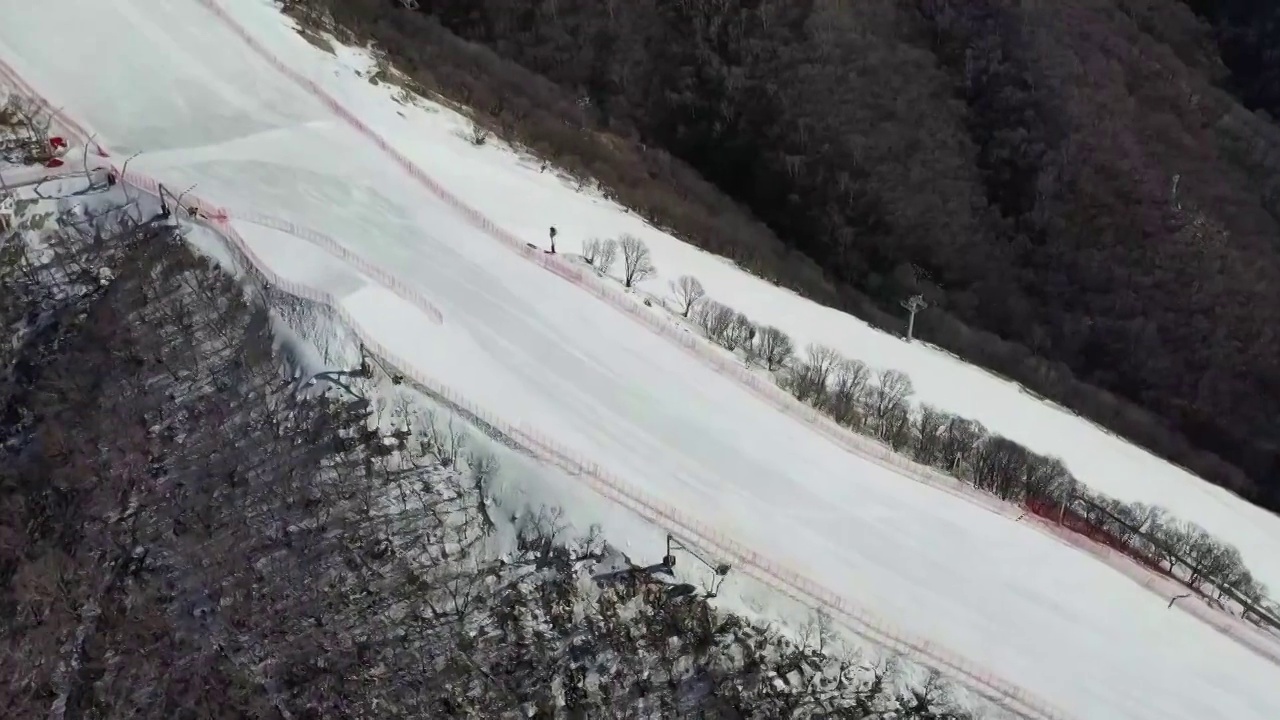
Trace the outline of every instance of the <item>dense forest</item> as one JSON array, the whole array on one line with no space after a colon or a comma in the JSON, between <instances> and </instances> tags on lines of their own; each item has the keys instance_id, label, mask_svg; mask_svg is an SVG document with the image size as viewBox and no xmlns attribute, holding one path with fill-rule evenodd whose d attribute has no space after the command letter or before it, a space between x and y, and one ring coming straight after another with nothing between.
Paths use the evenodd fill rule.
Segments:
<instances>
[{"instance_id":1,"label":"dense forest","mask_svg":"<svg viewBox=\"0 0 1280 720\"><path fill-rule=\"evenodd\" d=\"M1010 377L1172 460L1274 509L1280 503L1280 124L1280 8L1260 0L936 0L663 2L658 0L420 0L417 13L385 0L300 0L285 4L321 14L379 46L423 88L469 106L509 135L600 185L656 223L765 277L893 331L902 330L901 300L919 293L931 304L916 323L922 337Z\"/></svg>"}]
</instances>

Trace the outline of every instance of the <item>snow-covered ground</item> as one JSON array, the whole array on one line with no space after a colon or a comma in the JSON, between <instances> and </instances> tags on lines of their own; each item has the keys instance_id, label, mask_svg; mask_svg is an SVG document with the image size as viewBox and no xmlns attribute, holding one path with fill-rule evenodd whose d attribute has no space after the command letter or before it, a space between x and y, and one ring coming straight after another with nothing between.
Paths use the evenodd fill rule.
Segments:
<instances>
[{"instance_id":1,"label":"snow-covered ground","mask_svg":"<svg viewBox=\"0 0 1280 720\"><path fill-rule=\"evenodd\" d=\"M337 60L328 61L338 76L321 78L328 89L362 109L361 117L384 134L404 139L396 148L425 167L453 192L506 229L543 244L548 226L558 227L558 250L578 253L585 239L613 237L627 231L648 243L661 276L646 285L650 291L670 296L666 281L686 273L699 279L712 297L739 310L758 323L784 328L802 348L808 341L824 344L879 369L898 369L911 375L916 399L983 423L987 428L1042 454L1062 458L1075 476L1093 488L1121 500L1154 503L1237 546L1256 577L1280 593L1280 516L1267 512L1059 407L1031 396L1018 385L926 345L906 343L851 316L810 302L787 290L738 270L730 262L666 235L620 207L589 192L577 192L572 184L530 162L520 162L508 148L492 143L479 149L462 140L468 126L466 119L434 107L409 109L386 101L390 91L365 84L347 73L371 74L373 64L366 53L339 50ZM420 134L425 132L436 141L423 142Z\"/></svg>"},{"instance_id":2,"label":"snow-covered ground","mask_svg":"<svg viewBox=\"0 0 1280 720\"><path fill-rule=\"evenodd\" d=\"M390 349L509 422L527 424L646 491L690 511L907 630L967 657L1081 718L1270 718L1280 716L1280 670L1081 552L958 498L906 480L849 454L593 298L480 233L316 101L257 58L195 0L48 0L38 3L0 0L0 56L119 154L146 151L130 165L179 188L197 182L202 197L237 210L261 210L322 231L429 297L445 319L438 325L393 293L304 241L251 224L236 227L277 274L341 295L345 308ZM664 237L601 199L578 194L498 147L475 148L459 137L467 123L443 108L403 106L357 73L368 65L362 53L325 54L299 38L265 0L242 0L223 4L293 68L321 84L438 180L505 227L538 243L554 224L567 251L584 238L628 231L645 237L664 275L695 274L715 297L804 341L821 341L872 364L909 371L920 398L977 420L1041 452L1062 455L1080 479L1117 497L1156 502L1235 544L1261 579L1280 587L1280 521L1018 391L1016 387L925 348L912 347L738 272L722 261Z\"/></svg>"},{"instance_id":3,"label":"snow-covered ground","mask_svg":"<svg viewBox=\"0 0 1280 720\"><path fill-rule=\"evenodd\" d=\"M816 341L879 369L896 369L910 374L915 388L915 399L983 423L987 428L1042 454L1061 458L1076 477L1094 489L1124 501L1140 501L1163 506L1175 516L1199 524L1215 536L1236 545L1255 576L1280 594L1280 518L1147 452L1056 405L1036 399L1017 384L963 362L948 353L920 344L908 344L851 316L816 304L740 270L725 260L657 231L635 215L590 193L575 193L570 184L530 163L518 163L511 151L496 145L476 148L458 138L466 132L466 121L453 114L409 111L383 102L380 131L403 138L424 126L439 142L403 142L397 148L424 166L453 192L505 228L542 243L549 225L558 227L558 250L578 253L584 239L612 237L627 231L648 243L661 277L646 284L650 291L669 296L667 280L686 274L697 277L711 296L762 324L780 327L796 340L797 348ZM373 109L380 90L334 80L331 87L347 90L352 102ZM337 65L361 72L370 66L365 55L342 54ZM391 117L397 108L409 118Z\"/></svg>"},{"instance_id":4,"label":"snow-covered ground","mask_svg":"<svg viewBox=\"0 0 1280 720\"><path fill-rule=\"evenodd\" d=\"M388 100L397 91L365 81L375 68L369 54L340 47L333 58L302 42L268 5L259 2L244 11L265 39L274 38L273 49L298 60L291 64L350 106L360 108L360 118L385 136L395 138L397 149L423 167L458 196L503 227L534 242L544 243L548 226L557 226L559 247L566 252L579 252L583 240L628 232L643 238L651 249L661 277L648 283L650 291L666 294L667 279L688 273L700 279L710 295L760 322L785 329L800 345L817 341L878 368L902 370L912 377L917 399L977 421L1039 453L1062 458L1075 476L1091 487L1121 500L1154 503L1237 546L1256 577L1280 593L1280 516L1264 511L1060 408L1032 397L1017 385L927 346L905 343L852 317L812 303L786 290L737 270L729 262L657 231L635 215L591 193L578 193L569 183L493 143L479 149L464 140L470 123L456 114L435 106L409 107Z\"/></svg>"}]
</instances>

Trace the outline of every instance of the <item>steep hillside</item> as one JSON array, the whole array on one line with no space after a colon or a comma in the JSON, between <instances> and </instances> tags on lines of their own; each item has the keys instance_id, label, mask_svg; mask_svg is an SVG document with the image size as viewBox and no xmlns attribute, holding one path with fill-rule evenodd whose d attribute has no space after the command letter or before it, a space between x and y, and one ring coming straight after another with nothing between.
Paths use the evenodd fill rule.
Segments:
<instances>
[{"instance_id":1,"label":"steep hillside","mask_svg":"<svg viewBox=\"0 0 1280 720\"><path fill-rule=\"evenodd\" d=\"M968 697L939 675L892 656L840 644L823 614L799 640L716 609L695 587L633 567L596 535L570 547L559 512L534 513L518 528L488 518L482 496L499 465L471 431L427 423L409 391L396 389L374 371L316 373L317 351L284 325L279 308L314 316L316 308L245 279L241 285L185 244L203 231L170 222L104 185L88 188L78 181L45 184L42 202L22 197L16 225L0 234L0 319L15 332L0 351L0 715L12 718L423 717L698 717L1005 718L1008 714L980 705L972 712L957 704ZM396 404L412 411L412 433L371 430L371 407Z\"/></svg>"},{"instance_id":2,"label":"steep hillside","mask_svg":"<svg viewBox=\"0 0 1280 720\"><path fill-rule=\"evenodd\" d=\"M376 0L306 0L378 42L429 86L490 115L503 129L610 187L620 200L696 243L809 295L890 328L901 328L899 302L917 292L931 303L917 324L923 337L1009 376L1183 465L1271 507L1279 507L1275 444L1280 392L1276 321L1280 311L1280 129L1250 108L1272 108L1267 23L1232 9L1187 8L1174 0L1075 0L1060 3L930 0L902 3L688 3L487 0L463 5L424 0L419 14Z\"/></svg>"},{"instance_id":3,"label":"steep hillside","mask_svg":"<svg viewBox=\"0 0 1280 720\"><path fill-rule=\"evenodd\" d=\"M186 623L225 656L197 661L242 683L227 694L275 704L276 714L360 705L358 713L459 714L462 697L496 708L509 689L539 704L564 690L565 714L600 715L620 693L597 682L611 644L561 643L555 633L594 624L563 603L530 625L523 594L491 591L510 576L468 551L477 531L497 528L509 565L526 504L559 506L578 529L598 523L603 537L643 558L663 557L666 531L701 539L718 579L716 604L796 630L805 614L745 579L833 608L850 632L899 649L911 645L984 694L1034 716L1275 718L1277 672L1258 627L1209 608L1222 594L1188 595L1155 572L1192 573L1185 582L1246 581L1242 554L1219 542L1190 545L1195 527L1147 506L1131 517L1099 502L1059 464L968 422L1000 405L1032 443L1088 430L1076 446L1137 486L1123 498L1204 497L1213 516L1256 540L1280 520L1162 464L1069 415L933 348L904 342L770 284L668 235L517 146L488 141L483 127L440 103L417 97L386 59L312 31L301 34L265 0L80 3L28 6L0 31L0 72L59 109L72 142L102 141L105 159L130 159L123 188L199 188L186 195L260 271L255 285L315 356L294 358L318 385L328 380L370 400L350 404L349 425L313 423L312 382L283 383L257 303L171 306L163 293L133 291L148 278L173 283L141 262L106 276L112 303L90 303L126 343L75 345L76 357L36 366L32 404L88 431L89 443L48 448L68 456L57 486L39 483L42 453L14 458L13 529L39 522L48 496L88 519L90 549L75 553L88 581L51 625L66 667L39 664L31 698L38 707L55 684L71 714L130 688L151 686L117 673L135 631ZM767 370L698 338L653 284L692 272L711 293L693 320L735 312L735 337L764 321L804 343L828 338L866 365L821 352L793 359L766 386ZM1117 516L1133 541L1152 529L1180 536L1149 572L1059 529L1096 526L1074 500ZM144 424L146 444L122 460L150 471L109 474L90 488L77 471L134 424L121 386L139 388L165 425ZM481 422L504 472L484 480L451 431L402 407L415 393ZM593 271L582 265L591 238L621 233L627 285L646 242L661 275L623 293L599 254ZM679 716L678 708L731 688L694 681L650 715ZM501 596L515 601L446 631L441 620L461 620L435 589L474 609ZM921 381L921 397L978 402L945 413L911 403L905 368ZM677 678L639 667L636 696ZM58 598L59 589L25 582L19 600ZM204 467L224 478L209 497L192 486ZM552 666L541 651L510 653L513 636L573 664ZM560 252L540 252L549 220L561 228ZM100 374L79 357L122 360L129 367ZM95 48L97 37L163 40L122 43L107 57ZM120 603L113 565L139 576ZM444 665L443 677L411 672L411 661ZM776 707L735 708L736 715L789 716ZM533 569L547 561L545 537L532 539ZM111 606L80 599L84 588L102 587ZM997 496L1039 514L1056 511L1052 528ZM858 431L932 466L913 465ZM571 137L609 142L554 120ZM207 269L181 274L194 293ZM968 392L969 398L936 395L938 384ZM233 328L204 314L227 307ZM150 668L177 666L155 650ZM219 427L208 438L183 422ZM433 560L430 574L417 571L423 551ZM230 351L242 334L249 360ZM154 327L182 333L158 342ZM136 499L117 488L142 482ZM1136 466L1109 458L1143 454ZM670 200L685 188L661 182ZM367 431L374 416L390 434ZM107 389L100 402L81 387ZM149 603L154 589L179 588Z\"/></svg>"}]
</instances>

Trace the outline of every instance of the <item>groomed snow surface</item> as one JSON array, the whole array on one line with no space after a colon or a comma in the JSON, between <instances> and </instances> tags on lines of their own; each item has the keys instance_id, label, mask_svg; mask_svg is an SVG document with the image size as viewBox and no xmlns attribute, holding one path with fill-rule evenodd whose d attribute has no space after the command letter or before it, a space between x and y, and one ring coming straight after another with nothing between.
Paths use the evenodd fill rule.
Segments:
<instances>
[{"instance_id":1,"label":"groomed snow surface","mask_svg":"<svg viewBox=\"0 0 1280 720\"><path fill-rule=\"evenodd\" d=\"M68 113L82 121L119 155L144 150L129 166L179 188L196 183L203 198L237 210L266 212L331 235L347 248L423 292L445 317L436 325L405 301L305 241L246 223L236 228L276 273L341 296L347 310L394 352L511 423L525 423L644 490L705 519L917 636L926 636L1080 718L1265 719L1280 717L1280 670L1084 553L959 498L930 489L849 454L578 288L528 262L469 225L314 99L262 61L195 0L0 0L0 56ZM365 55L345 49L329 56L301 39L266 0L220 2L289 66L320 84L444 185L505 227L539 243L556 224L561 248L573 252L583 238L633 232L648 241L661 273L697 275L714 297L805 342L820 341L873 365L909 371L921 399L971 418L1040 452L1060 455L1087 484L1118 497L1155 502L1238 545L1248 565L1271 587L1280 586L1280 521L992 377L925 348L908 347L850 318L806 302L661 234L602 200L578 194L500 147L474 148L461 137L467 122L440 106L404 106L356 73L369 67ZM606 534L627 533L632 523L607 523ZM631 548L655 558L662 548Z\"/></svg>"}]
</instances>

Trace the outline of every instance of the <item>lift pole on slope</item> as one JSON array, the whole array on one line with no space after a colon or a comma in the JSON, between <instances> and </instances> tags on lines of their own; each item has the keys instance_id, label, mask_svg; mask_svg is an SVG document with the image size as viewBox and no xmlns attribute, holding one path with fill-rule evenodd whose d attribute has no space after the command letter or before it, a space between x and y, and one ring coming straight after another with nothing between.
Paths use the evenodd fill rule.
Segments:
<instances>
[{"instance_id":1,"label":"lift pole on slope","mask_svg":"<svg viewBox=\"0 0 1280 720\"><path fill-rule=\"evenodd\" d=\"M901 305L909 311L909 321L907 333L907 342L913 341L914 327L914 323L916 314L927 307L927 303L922 296L917 294L901 302Z\"/></svg>"}]
</instances>

